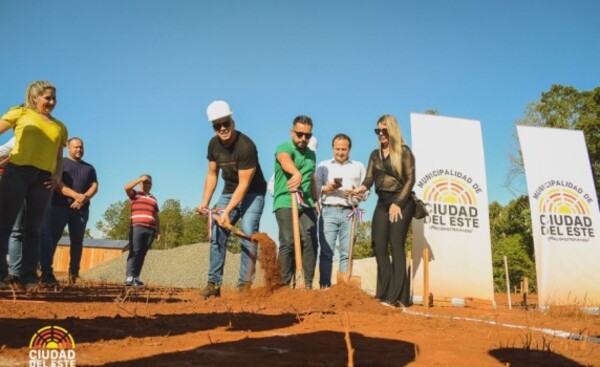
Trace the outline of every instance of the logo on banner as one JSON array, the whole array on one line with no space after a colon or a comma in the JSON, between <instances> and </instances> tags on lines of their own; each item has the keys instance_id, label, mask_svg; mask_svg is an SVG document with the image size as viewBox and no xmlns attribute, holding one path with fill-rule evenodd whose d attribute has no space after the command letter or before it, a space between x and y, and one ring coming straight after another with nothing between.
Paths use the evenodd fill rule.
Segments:
<instances>
[{"instance_id":1,"label":"logo on banner","mask_svg":"<svg viewBox=\"0 0 600 367\"><path fill-rule=\"evenodd\" d=\"M589 204L593 201L591 195L583 192L583 189L571 182L559 180L550 180L539 186L532 196L538 203L539 221L542 235L550 240L559 241L579 241L586 242L595 237L591 212Z\"/></svg>"},{"instance_id":2,"label":"logo on banner","mask_svg":"<svg viewBox=\"0 0 600 367\"><path fill-rule=\"evenodd\" d=\"M426 203L430 215L425 218L425 224L429 224L431 229L446 231L470 232L480 227L477 194L482 192L481 187L469 176L459 171L447 169L438 169L430 172L421 178L417 184L418 187L423 189L423 196L422 200Z\"/></svg>"},{"instance_id":3,"label":"logo on banner","mask_svg":"<svg viewBox=\"0 0 600 367\"><path fill-rule=\"evenodd\" d=\"M65 329L58 326L47 326L38 330L31 339L29 347L29 366L36 366L43 367L47 366L76 367L75 341L71 334Z\"/></svg>"}]
</instances>

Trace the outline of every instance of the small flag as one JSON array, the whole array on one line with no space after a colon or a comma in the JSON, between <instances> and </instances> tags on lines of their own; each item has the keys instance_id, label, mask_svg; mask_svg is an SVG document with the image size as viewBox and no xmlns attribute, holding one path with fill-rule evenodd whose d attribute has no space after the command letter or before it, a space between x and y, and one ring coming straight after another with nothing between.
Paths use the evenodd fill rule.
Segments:
<instances>
[{"instance_id":1,"label":"small flag","mask_svg":"<svg viewBox=\"0 0 600 367\"><path fill-rule=\"evenodd\" d=\"M294 194L296 198L297 203L303 207L309 208L310 206L306 204L303 198L303 193L301 190L297 190Z\"/></svg>"},{"instance_id":2,"label":"small flag","mask_svg":"<svg viewBox=\"0 0 600 367\"><path fill-rule=\"evenodd\" d=\"M347 220L351 220L356 214L357 221L358 223L362 223L364 214L365 214L365 210L357 207L347 214Z\"/></svg>"},{"instance_id":3,"label":"small flag","mask_svg":"<svg viewBox=\"0 0 600 367\"><path fill-rule=\"evenodd\" d=\"M209 241L212 237L212 228L214 220L213 218L213 214L220 215L224 212L224 209L222 209L216 208L215 210L205 209L204 208L204 212L208 215L208 223L207 221L208 227L208 235Z\"/></svg>"}]
</instances>

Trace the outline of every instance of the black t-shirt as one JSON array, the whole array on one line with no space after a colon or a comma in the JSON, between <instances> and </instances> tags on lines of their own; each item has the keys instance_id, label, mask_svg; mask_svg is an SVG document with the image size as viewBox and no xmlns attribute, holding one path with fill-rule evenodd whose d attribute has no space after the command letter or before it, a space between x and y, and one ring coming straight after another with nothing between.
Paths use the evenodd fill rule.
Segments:
<instances>
[{"instance_id":1,"label":"black t-shirt","mask_svg":"<svg viewBox=\"0 0 600 367\"><path fill-rule=\"evenodd\" d=\"M218 137L213 137L210 141L208 147L207 160L216 162L218 168L222 170L222 177L225 183L222 193L227 194L233 193L238 185L239 181L238 170L242 170L256 168L248 193L260 194L264 195L266 191L266 182L258 160L258 154L257 149L253 141L247 136L239 131L236 131L236 136L235 140L231 146L227 147L223 145Z\"/></svg>"}]
</instances>

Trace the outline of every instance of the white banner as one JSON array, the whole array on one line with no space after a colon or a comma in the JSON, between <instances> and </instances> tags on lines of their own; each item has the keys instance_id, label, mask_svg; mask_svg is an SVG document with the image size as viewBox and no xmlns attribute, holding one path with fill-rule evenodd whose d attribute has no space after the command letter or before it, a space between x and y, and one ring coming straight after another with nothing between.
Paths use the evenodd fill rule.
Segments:
<instances>
[{"instance_id":1,"label":"white banner","mask_svg":"<svg viewBox=\"0 0 600 367\"><path fill-rule=\"evenodd\" d=\"M584 137L582 132L574 130L518 126L517 130L524 161L531 212L536 262L538 293L538 301L541 306L572 304L588 307L597 307L600 302L600 216L591 168Z\"/></svg>"},{"instance_id":2,"label":"white banner","mask_svg":"<svg viewBox=\"0 0 600 367\"><path fill-rule=\"evenodd\" d=\"M478 121L422 114L411 114L412 146L416 161L416 182L414 190L418 198L422 199L427 205L430 215L424 221L413 221L413 272L414 276L413 293L416 300L423 296L423 248L429 248L429 291L434 297L475 298L489 300L495 305L494 298L488 199L484 155L480 123Z\"/></svg>"}]
</instances>

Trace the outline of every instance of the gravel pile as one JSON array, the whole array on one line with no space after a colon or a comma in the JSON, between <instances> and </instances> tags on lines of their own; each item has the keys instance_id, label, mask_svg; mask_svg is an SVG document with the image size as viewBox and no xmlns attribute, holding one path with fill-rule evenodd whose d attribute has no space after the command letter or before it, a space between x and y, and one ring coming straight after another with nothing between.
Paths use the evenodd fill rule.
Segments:
<instances>
[{"instance_id":1,"label":"gravel pile","mask_svg":"<svg viewBox=\"0 0 600 367\"><path fill-rule=\"evenodd\" d=\"M149 285L154 286L180 287L187 288L199 288L204 287L208 280L209 256L210 243L199 243L166 250L150 250L147 254L140 278ZM81 274L83 279L93 281L115 283L122 283L125 279L126 260L129 252L125 252L117 258L108 261L95 268ZM374 294L376 279L376 265L374 257L354 261L354 268L353 275L361 277L361 287L366 293ZM239 274L240 254L234 254L227 252L225 264L223 283L224 287L234 288L237 284ZM258 263L254 286L260 286L263 282L263 272ZM335 285L338 266L337 261L334 260L332 281ZM313 288L318 288L319 272L317 263Z\"/></svg>"},{"instance_id":2,"label":"gravel pile","mask_svg":"<svg viewBox=\"0 0 600 367\"><path fill-rule=\"evenodd\" d=\"M204 287L208 280L209 256L209 243L198 243L165 250L150 250L147 254L140 278L149 285L158 286L181 287ZM112 283L119 283L124 282L128 252L124 252L121 256L106 262L95 268L81 274L83 279L97 281L104 281ZM239 274L240 255L227 252L224 273L223 286L236 287ZM254 285L260 285L262 281L262 270L258 268Z\"/></svg>"}]
</instances>

